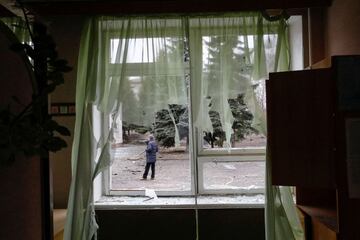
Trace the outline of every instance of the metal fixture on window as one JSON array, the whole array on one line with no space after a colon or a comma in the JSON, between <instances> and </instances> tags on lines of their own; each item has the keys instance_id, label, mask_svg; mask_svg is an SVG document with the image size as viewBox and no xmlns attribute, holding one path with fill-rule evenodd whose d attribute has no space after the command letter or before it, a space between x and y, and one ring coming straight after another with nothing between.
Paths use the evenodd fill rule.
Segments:
<instances>
[{"instance_id":1,"label":"metal fixture on window","mask_svg":"<svg viewBox=\"0 0 360 240\"><path fill-rule=\"evenodd\" d=\"M262 11L262 16L267 20L271 22L273 21L277 21L281 19L285 19L286 20L290 18L290 16L287 12L286 10L282 9L267 9Z\"/></svg>"}]
</instances>

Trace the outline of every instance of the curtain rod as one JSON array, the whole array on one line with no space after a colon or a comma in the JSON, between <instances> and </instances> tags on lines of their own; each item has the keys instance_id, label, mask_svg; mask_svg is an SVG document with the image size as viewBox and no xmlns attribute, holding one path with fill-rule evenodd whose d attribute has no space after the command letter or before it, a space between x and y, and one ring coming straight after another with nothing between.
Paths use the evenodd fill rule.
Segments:
<instances>
[{"instance_id":1,"label":"curtain rod","mask_svg":"<svg viewBox=\"0 0 360 240\"><path fill-rule=\"evenodd\" d=\"M216 12L208 13L210 12L202 13L162 13L136 14L132 14L112 15L114 14L96 15L99 17L110 17L127 18L131 17L132 18L169 18L194 17L203 17L207 18L214 17L252 17L261 16L265 19L270 22L277 21L283 19L287 20L292 14L287 11L288 10L282 9L273 9L267 10L260 11L245 11L223 12Z\"/></svg>"},{"instance_id":2,"label":"curtain rod","mask_svg":"<svg viewBox=\"0 0 360 240\"><path fill-rule=\"evenodd\" d=\"M96 15L99 16L104 16L124 18L128 17L139 18L147 17L152 18L152 17L157 18L167 18L188 17L237 17L240 15L248 15L249 17L254 16L261 15L261 11L243 11L241 12L218 12L208 13L210 12L202 13L152 13L146 14L148 13L134 14L122 14L120 15L112 14Z\"/></svg>"}]
</instances>

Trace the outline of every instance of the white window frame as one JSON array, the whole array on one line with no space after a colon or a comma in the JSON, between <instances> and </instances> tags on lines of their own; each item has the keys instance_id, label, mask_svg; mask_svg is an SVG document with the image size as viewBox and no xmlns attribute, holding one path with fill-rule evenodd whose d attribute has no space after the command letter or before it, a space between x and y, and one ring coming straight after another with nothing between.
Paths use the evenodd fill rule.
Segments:
<instances>
[{"instance_id":1,"label":"white window frame","mask_svg":"<svg viewBox=\"0 0 360 240\"><path fill-rule=\"evenodd\" d=\"M207 189L204 187L203 174L203 164L207 162L213 162L215 158L228 162L252 162L265 161L265 157L266 147L231 148L230 150L224 148L220 149L203 149L203 139L201 134L194 134L193 127L191 120L191 110L192 102L190 96L189 105L190 109L189 114L189 159L191 178L191 189L188 191L164 191L160 190L155 192L159 196L191 196L195 194L249 194L263 194L265 185L263 188L249 189L250 190L241 189ZM103 194L109 196L145 196L145 190L113 190L111 185L112 179L112 168L111 166L104 171L102 176L103 188ZM131 66L126 68L131 70L127 72L127 76L139 76L136 70L140 63L127 63ZM196 166L198 170L198 175L194 174ZM197 181L198 188L195 190L195 181ZM112 69L118 64L111 64ZM194 144L197 144L197 148L195 148Z\"/></svg>"},{"instance_id":2,"label":"white window frame","mask_svg":"<svg viewBox=\"0 0 360 240\"><path fill-rule=\"evenodd\" d=\"M103 195L110 196L145 196L145 190L113 190L111 185L112 179L112 166L108 166L110 167L104 171L102 176L103 190ZM185 190L181 191L182 190L174 191L156 191L157 196L193 196L195 192L193 187L195 179L192 173L191 175L191 181L190 185L191 187L189 191ZM139 68L140 70L142 65L152 65L152 63L126 63L126 73L127 73L126 77L137 76L141 76L141 73L139 73ZM194 172L192 161L193 151L193 147L191 141L191 125L189 121L189 135L190 139L189 144L189 155L190 173ZM108 65L110 70L118 66L122 66L122 63L113 63ZM175 73L179 72L179 75L184 73L184 69L175 69L170 72ZM189 110L189 120L190 118L190 112ZM190 99L189 104L190 106Z\"/></svg>"},{"instance_id":3,"label":"white window frame","mask_svg":"<svg viewBox=\"0 0 360 240\"><path fill-rule=\"evenodd\" d=\"M213 194L219 195L220 194L264 194L265 190L265 185L261 188L249 189L206 189L204 183L204 175L203 164L210 162L265 162L266 152L266 147L255 147L233 148L225 149L227 148L223 148L203 149L203 138L200 132L196 133L197 150L198 148L196 159L197 159L196 163L198 168L198 194L202 195Z\"/></svg>"}]
</instances>

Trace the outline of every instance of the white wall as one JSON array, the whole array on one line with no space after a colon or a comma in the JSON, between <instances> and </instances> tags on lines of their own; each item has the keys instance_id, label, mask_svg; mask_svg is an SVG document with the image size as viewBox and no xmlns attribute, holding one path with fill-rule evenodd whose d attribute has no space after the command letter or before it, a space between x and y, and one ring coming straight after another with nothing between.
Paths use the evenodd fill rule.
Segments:
<instances>
[{"instance_id":1,"label":"white wall","mask_svg":"<svg viewBox=\"0 0 360 240\"><path fill-rule=\"evenodd\" d=\"M290 44L291 60L291 69L294 70L302 70L304 67L304 63L303 59L304 55L303 41L302 26L302 17L300 16L291 16L288 21L289 25L289 40Z\"/></svg>"}]
</instances>

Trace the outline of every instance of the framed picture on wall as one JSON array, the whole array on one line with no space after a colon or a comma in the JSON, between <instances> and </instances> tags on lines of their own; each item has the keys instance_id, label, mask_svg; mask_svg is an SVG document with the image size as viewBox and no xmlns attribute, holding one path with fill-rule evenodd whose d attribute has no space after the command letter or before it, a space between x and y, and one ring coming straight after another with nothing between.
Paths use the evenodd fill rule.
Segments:
<instances>
[{"instance_id":1,"label":"framed picture on wall","mask_svg":"<svg viewBox=\"0 0 360 240\"><path fill-rule=\"evenodd\" d=\"M50 115L55 116L74 116L75 114L75 103L51 103L50 110Z\"/></svg>"}]
</instances>

